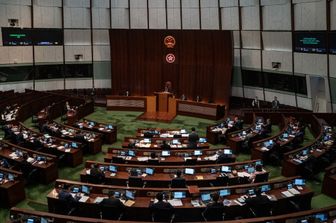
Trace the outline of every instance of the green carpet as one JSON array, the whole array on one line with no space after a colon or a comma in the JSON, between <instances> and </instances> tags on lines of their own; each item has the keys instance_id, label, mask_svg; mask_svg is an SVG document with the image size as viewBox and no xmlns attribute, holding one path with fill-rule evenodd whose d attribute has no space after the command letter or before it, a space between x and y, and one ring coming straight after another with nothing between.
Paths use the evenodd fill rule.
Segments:
<instances>
[{"instance_id":1,"label":"green carpet","mask_svg":"<svg viewBox=\"0 0 336 223\"><path fill-rule=\"evenodd\" d=\"M93 120L98 122L115 124L118 128L118 133L117 142L112 145L103 145L103 152L95 155L85 155L84 160L92 160L103 161L106 152L108 147L120 147L125 136L134 136L135 132L137 128L155 127L164 128L184 128L189 130L193 127L195 127L200 136L206 136L206 126L216 123L215 121L204 119L185 116L178 116L170 123L164 123L144 121L136 120L136 117L140 115L140 112L111 111L107 111L103 108L97 107L93 113L85 118ZM35 185L26 187L26 200L25 200L16 206L18 207L42 211L47 211L47 201L46 196L55 185L52 183L48 185ZM309 181L308 184L310 188L314 190L315 194L312 201L312 208L329 206L330 205L336 204L336 200L325 195L321 194L321 183L317 181ZM59 178L79 181L80 172L84 167L84 163L74 168L70 167L61 167L59 170ZM281 179L281 167L267 166L265 167L270 173L270 179ZM7 209L0 209L0 222L5 222L9 213ZM307 127L306 131L304 144L311 142L314 138ZM250 160L250 154L239 154L236 161L243 161ZM280 131L279 127L272 125L272 135L276 134ZM30 118L23 123L27 126L34 128ZM322 173L317 177L321 180L324 178ZM220 147L223 145L217 145L213 147ZM3 134L0 130L0 137ZM55 120L60 122L60 119Z\"/></svg>"}]
</instances>

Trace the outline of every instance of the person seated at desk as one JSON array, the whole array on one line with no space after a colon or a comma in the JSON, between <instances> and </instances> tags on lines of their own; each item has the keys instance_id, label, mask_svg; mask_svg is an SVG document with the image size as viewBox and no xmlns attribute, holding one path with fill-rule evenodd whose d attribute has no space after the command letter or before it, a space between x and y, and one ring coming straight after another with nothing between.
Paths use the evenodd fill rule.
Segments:
<instances>
[{"instance_id":1,"label":"person seated at desk","mask_svg":"<svg viewBox=\"0 0 336 223\"><path fill-rule=\"evenodd\" d=\"M90 170L90 175L92 178L92 182L90 183L94 183L99 184L104 182L105 180L105 176L103 172L99 169L97 164L93 164L91 169Z\"/></svg>"},{"instance_id":2,"label":"person seated at desk","mask_svg":"<svg viewBox=\"0 0 336 223\"><path fill-rule=\"evenodd\" d=\"M220 200L219 199L220 197L218 193L214 193L212 194L211 195L212 201L206 205L208 206L206 207L223 207L223 203L218 201Z\"/></svg>"},{"instance_id":3,"label":"person seated at desk","mask_svg":"<svg viewBox=\"0 0 336 223\"><path fill-rule=\"evenodd\" d=\"M168 144L167 143L164 139L162 146L161 144L161 149L164 150L170 150L171 148L172 147Z\"/></svg>"},{"instance_id":4,"label":"person seated at desk","mask_svg":"<svg viewBox=\"0 0 336 223\"><path fill-rule=\"evenodd\" d=\"M258 174L264 174L266 172L263 168L262 165L258 164L255 166L255 172L250 175L249 180L252 184L253 183L255 179Z\"/></svg>"},{"instance_id":5,"label":"person seated at desk","mask_svg":"<svg viewBox=\"0 0 336 223\"><path fill-rule=\"evenodd\" d=\"M219 151L220 154L219 155L217 158L216 163L228 163L233 161L234 162L232 159L232 155L230 154L226 154L222 151Z\"/></svg>"},{"instance_id":6,"label":"person seated at desk","mask_svg":"<svg viewBox=\"0 0 336 223\"><path fill-rule=\"evenodd\" d=\"M135 148L136 146L136 141L133 139L129 139L128 148Z\"/></svg>"},{"instance_id":7,"label":"person seated at desk","mask_svg":"<svg viewBox=\"0 0 336 223\"><path fill-rule=\"evenodd\" d=\"M246 205L250 208L254 215L254 217L257 217L270 216L272 205L272 203L266 195L263 195L260 188L257 188L255 192L255 196L250 197L245 200Z\"/></svg>"},{"instance_id":8,"label":"person seated at desk","mask_svg":"<svg viewBox=\"0 0 336 223\"><path fill-rule=\"evenodd\" d=\"M269 135L272 131L272 127L271 120L269 119L267 119L265 124L262 124L261 126L261 130L260 135L264 137L268 137L266 136Z\"/></svg>"},{"instance_id":9,"label":"person seated at desk","mask_svg":"<svg viewBox=\"0 0 336 223\"><path fill-rule=\"evenodd\" d=\"M182 176L181 177L182 173L179 169L176 173L176 177L172 179L171 183L171 187L174 188L182 188L186 187L186 181Z\"/></svg>"},{"instance_id":10,"label":"person seated at desk","mask_svg":"<svg viewBox=\"0 0 336 223\"><path fill-rule=\"evenodd\" d=\"M234 119L234 125L233 123L234 130L241 130L243 127L243 121L238 118L238 116L235 116Z\"/></svg>"},{"instance_id":11,"label":"person seated at desk","mask_svg":"<svg viewBox=\"0 0 336 223\"><path fill-rule=\"evenodd\" d=\"M62 188L58 193L58 199L62 201L66 201L68 203L77 203L79 201L80 197L79 193L74 196L73 197L70 191L70 186L66 184L64 184Z\"/></svg>"},{"instance_id":12,"label":"person seated at desk","mask_svg":"<svg viewBox=\"0 0 336 223\"><path fill-rule=\"evenodd\" d=\"M120 201L121 200L115 197L115 192L113 191L109 191L108 196L108 198L104 198L100 203L101 206L109 207L113 208L117 208L124 209L125 207L125 205Z\"/></svg>"},{"instance_id":13,"label":"person seated at desk","mask_svg":"<svg viewBox=\"0 0 336 223\"><path fill-rule=\"evenodd\" d=\"M159 164L159 160L158 157L157 157L155 152L154 151L150 153L150 156L148 160L148 164L151 165L158 165Z\"/></svg>"},{"instance_id":14,"label":"person seated at desk","mask_svg":"<svg viewBox=\"0 0 336 223\"><path fill-rule=\"evenodd\" d=\"M168 202L164 201L164 193L160 192L156 194L156 198L157 202L150 203L149 207L151 210L156 209L173 209L174 207Z\"/></svg>"},{"instance_id":15,"label":"person seated at desk","mask_svg":"<svg viewBox=\"0 0 336 223\"><path fill-rule=\"evenodd\" d=\"M197 135L195 128L193 126L191 129L192 132L189 134L188 141L188 148L197 148L197 144L199 139L198 133Z\"/></svg>"},{"instance_id":16,"label":"person seated at desk","mask_svg":"<svg viewBox=\"0 0 336 223\"><path fill-rule=\"evenodd\" d=\"M8 169L9 168L10 168L9 162L4 158L0 160L0 166Z\"/></svg>"}]
</instances>

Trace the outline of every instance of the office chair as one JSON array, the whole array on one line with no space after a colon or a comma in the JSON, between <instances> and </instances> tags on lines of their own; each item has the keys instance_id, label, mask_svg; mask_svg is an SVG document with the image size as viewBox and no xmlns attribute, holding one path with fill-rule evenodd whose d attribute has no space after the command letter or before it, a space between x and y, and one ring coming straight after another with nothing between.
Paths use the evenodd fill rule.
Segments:
<instances>
[{"instance_id":1,"label":"office chair","mask_svg":"<svg viewBox=\"0 0 336 223\"><path fill-rule=\"evenodd\" d=\"M88 183L97 184L104 184L105 179L104 178L104 177L89 175L91 174L86 174L86 180Z\"/></svg>"},{"instance_id":2,"label":"office chair","mask_svg":"<svg viewBox=\"0 0 336 223\"><path fill-rule=\"evenodd\" d=\"M112 159L112 163L121 164L125 164L125 160L121 157L119 157L113 156Z\"/></svg>"},{"instance_id":3,"label":"office chair","mask_svg":"<svg viewBox=\"0 0 336 223\"><path fill-rule=\"evenodd\" d=\"M197 161L197 159L187 159L186 158L185 165L196 165Z\"/></svg>"},{"instance_id":4,"label":"office chair","mask_svg":"<svg viewBox=\"0 0 336 223\"><path fill-rule=\"evenodd\" d=\"M69 202L66 200L59 200L58 198L57 203L54 207L54 213L65 215L72 216L70 215L75 215L75 213L77 210L77 203L73 203Z\"/></svg>"},{"instance_id":5,"label":"office chair","mask_svg":"<svg viewBox=\"0 0 336 223\"><path fill-rule=\"evenodd\" d=\"M249 210L253 217L265 217L272 216L272 205L251 205L249 208Z\"/></svg>"},{"instance_id":6,"label":"office chair","mask_svg":"<svg viewBox=\"0 0 336 223\"><path fill-rule=\"evenodd\" d=\"M174 211L175 212L173 208L155 208L151 210L152 214L152 222L168 222L172 223L174 221L175 215Z\"/></svg>"},{"instance_id":7,"label":"office chair","mask_svg":"<svg viewBox=\"0 0 336 223\"><path fill-rule=\"evenodd\" d=\"M174 178L176 179L172 179L170 187L173 188L185 188L186 186L186 180L182 178Z\"/></svg>"},{"instance_id":8,"label":"office chair","mask_svg":"<svg viewBox=\"0 0 336 223\"><path fill-rule=\"evenodd\" d=\"M128 179L127 183L126 181L127 187L140 187L144 188L146 184L145 180L144 182L143 179L140 177L136 177L130 176Z\"/></svg>"},{"instance_id":9,"label":"office chair","mask_svg":"<svg viewBox=\"0 0 336 223\"><path fill-rule=\"evenodd\" d=\"M229 178L228 179L228 185L230 186L235 185L239 185L240 183L240 181L239 177L231 177Z\"/></svg>"},{"instance_id":10,"label":"office chair","mask_svg":"<svg viewBox=\"0 0 336 223\"><path fill-rule=\"evenodd\" d=\"M213 186L217 186L215 187L220 186L227 186L228 184L229 177L227 176L217 176L215 181L210 185Z\"/></svg>"},{"instance_id":11,"label":"office chair","mask_svg":"<svg viewBox=\"0 0 336 223\"><path fill-rule=\"evenodd\" d=\"M222 206L208 206L201 214L205 222L210 221L223 221L225 218L224 207Z\"/></svg>"},{"instance_id":12,"label":"office chair","mask_svg":"<svg viewBox=\"0 0 336 223\"><path fill-rule=\"evenodd\" d=\"M268 181L269 173L270 172L264 172L266 173L258 174L256 175L254 180L253 183L267 182Z\"/></svg>"},{"instance_id":13,"label":"office chair","mask_svg":"<svg viewBox=\"0 0 336 223\"><path fill-rule=\"evenodd\" d=\"M124 210L122 208L116 207L114 207L102 205L100 207L100 219L116 220L120 221L124 215Z\"/></svg>"},{"instance_id":14,"label":"office chair","mask_svg":"<svg viewBox=\"0 0 336 223\"><path fill-rule=\"evenodd\" d=\"M159 165L159 160L157 159L148 159L148 164L151 165Z\"/></svg>"}]
</instances>

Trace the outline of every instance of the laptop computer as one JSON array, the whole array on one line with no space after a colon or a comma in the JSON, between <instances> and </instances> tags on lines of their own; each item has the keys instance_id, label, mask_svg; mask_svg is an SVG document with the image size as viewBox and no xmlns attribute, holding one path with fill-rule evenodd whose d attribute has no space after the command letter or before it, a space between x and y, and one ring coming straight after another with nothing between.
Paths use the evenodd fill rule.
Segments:
<instances>
[{"instance_id":1,"label":"laptop computer","mask_svg":"<svg viewBox=\"0 0 336 223\"><path fill-rule=\"evenodd\" d=\"M211 201L211 197L210 193L204 193L202 194L201 195L201 199L204 204L206 204L210 202Z\"/></svg>"},{"instance_id":2,"label":"laptop computer","mask_svg":"<svg viewBox=\"0 0 336 223\"><path fill-rule=\"evenodd\" d=\"M261 188L261 192L267 192L271 190L271 189L270 185L262 185Z\"/></svg>"},{"instance_id":3,"label":"laptop computer","mask_svg":"<svg viewBox=\"0 0 336 223\"><path fill-rule=\"evenodd\" d=\"M185 174L189 175L193 175L195 173L195 169L191 168L185 168Z\"/></svg>"},{"instance_id":4,"label":"laptop computer","mask_svg":"<svg viewBox=\"0 0 336 223\"><path fill-rule=\"evenodd\" d=\"M148 175L153 175L154 173L154 169L152 168L145 168L145 173Z\"/></svg>"},{"instance_id":5,"label":"laptop computer","mask_svg":"<svg viewBox=\"0 0 336 223\"><path fill-rule=\"evenodd\" d=\"M161 156L165 157L170 156L170 151L166 150L164 150L161 152Z\"/></svg>"},{"instance_id":6,"label":"laptop computer","mask_svg":"<svg viewBox=\"0 0 336 223\"><path fill-rule=\"evenodd\" d=\"M200 138L199 141L199 143L206 143L207 141L207 139L205 138Z\"/></svg>"},{"instance_id":7,"label":"laptop computer","mask_svg":"<svg viewBox=\"0 0 336 223\"><path fill-rule=\"evenodd\" d=\"M228 155L232 155L232 150L230 149L224 149L224 154Z\"/></svg>"},{"instance_id":8,"label":"laptop computer","mask_svg":"<svg viewBox=\"0 0 336 223\"><path fill-rule=\"evenodd\" d=\"M222 166L221 168L221 172L224 173L230 173L231 171L231 167L227 166Z\"/></svg>"},{"instance_id":9,"label":"laptop computer","mask_svg":"<svg viewBox=\"0 0 336 223\"><path fill-rule=\"evenodd\" d=\"M135 192L128 190L126 190L125 193L125 197L130 200L134 200L135 198Z\"/></svg>"},{"instance_id":10,"label":"laptop computer","mask_svg":"<svg viewBox=\"0 0 336 223\"><path fill-rule=\"evenodd\" d=\"M116 173L117 171L117 167L112 165L109 166L109 171L113 173Z\"/></svg>"},{"instance_id":11,"label":"laptop computer","mask_svg":"<svg viewBox=\"0 0 336 223\"><path fill-rule=\"evenodd\" d=\"M173 192L172 196L173 195L172 197L175 199L181 199L186 198L186 192L176 191L178 192Z\"/></svg>"},{"instance_id":12,"label":"laptop computer","mask_svg":"<svg viewBox=\"0 0 336 223\"><path fill-rule=\"evenodd\" d=\"M305 184L305 180L303 179L295 179L294 181L294 185L299 186L304 186Z\"/></svg>"},{"instance_id":13,"label":"laptop computer","mask_svg":"<svg viewBox=\"0 0 336 223\"><path fill-rule=\"evenodd\" d=\"M231 194L230 189L223 189L219 191L219 195L220 197L224 197L230 195Z\"/></svg>"},{"instance_id":14,"label":"laptop computer","mask_svg":"<svg viewBox=\"0 0 336 223\"><path fill-rule=\"evenodd\" d=\"M201 156L202 155L202 151L200 150L195 150L194 152L194 156Z\"/></svg>"},{"instance_id":15,"label":"laptop computer","mask_svg":"<svg viewBox=\"0 0 336 223\"><path fill-rule=\"evenodd\" d=\"M90 188L88 186L84 185L82 185L81 188L82 193L86 194L87 195L91 194L90 193Z\"/></svg>"}]
</instances>

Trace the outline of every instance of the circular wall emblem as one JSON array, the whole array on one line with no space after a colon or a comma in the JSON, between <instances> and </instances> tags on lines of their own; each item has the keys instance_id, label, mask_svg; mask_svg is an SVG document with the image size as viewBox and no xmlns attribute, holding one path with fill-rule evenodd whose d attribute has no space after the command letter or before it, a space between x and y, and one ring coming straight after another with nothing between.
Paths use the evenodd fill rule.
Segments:
<instances>
[{"instance_id":1,"label":"circular wall emblem","mask_svg":"<svg viewBox=\"0 0 336 223\"><path fill-rule=\"evenodd\" d=\"M174 37L170 35L168 37L167 35L164 39L164 44L165 44L167 48L174 48L174 47L176 43L176 41Z\"/></svg>"},{"instance_id":2,"label":"circular wall emblem","mask_svg":"<svg viewBox=\"0 0 336 223\"><path fill-rule=\"evenodd\" d=\"M176 58L175 59L175 55L171 53L170 53L166 55L166 61L169 63L174 63Z\"/></svg>"}]
</instances>

